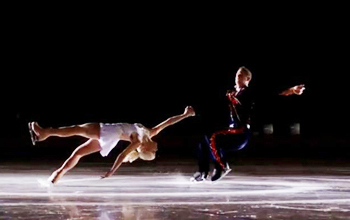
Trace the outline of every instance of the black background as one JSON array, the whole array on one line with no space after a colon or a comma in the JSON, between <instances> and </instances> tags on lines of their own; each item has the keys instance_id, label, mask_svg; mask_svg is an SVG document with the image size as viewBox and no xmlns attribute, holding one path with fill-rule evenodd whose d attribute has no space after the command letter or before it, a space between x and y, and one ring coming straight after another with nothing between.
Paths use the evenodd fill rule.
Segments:
<instances>
[{"instance_id":1,"label":"black background","mask_svg":"<svg viewBox=\"0 0 350 220\"><path fill-rule=\"evenodd\" d=\"M198 116L184 121L165 130L162 137L173 136L190 136L222 126L227 120L226 90L233 87L235 73L240 66L245 66L253 72L253 79L250 85L257 94L255 117L256 131L267 122L281 123L285 126L294 121L300 122L303 137L318 139L328 137L334 140L345 140L349 133L348 81L349 46L346 17L340 7L288 6L278 5L276 9L265 10L237 7L228 8L224 6L215 9L190 7L165 7L161 10L148 10L139 5L126 7L101 8L88 10L65 7L59 8L49 7L44 10L26 10L26 6L15 7L5 16L2 34L3 62L1 86L2 118L1 135L4 148L31 146L26 123L34 120L43 126L59 126L90 122L139 122L147 126L153 126L171 116L182 113L186 105L193 105ZM270 95L297 84L305 84L306 90L302 96L277 98Z\"/></svg>"}]
</instances>

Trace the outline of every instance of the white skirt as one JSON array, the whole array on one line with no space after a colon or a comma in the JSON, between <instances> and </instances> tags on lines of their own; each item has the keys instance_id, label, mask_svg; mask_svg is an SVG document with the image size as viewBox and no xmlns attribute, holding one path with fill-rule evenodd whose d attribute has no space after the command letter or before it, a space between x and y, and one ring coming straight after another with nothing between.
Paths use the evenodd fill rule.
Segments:
<instances>
[{"instance_id":1,"label":"white skirt","mask_svg":"<svg viewBox=\"0 0 350 220\"><path fill-rule=\"evenodd\" d=\"M123 131L122 127L122 123L110 123L112 124L104 123L100 123L100 135L99 142L102 149L101 149L100 153L103 157L107 156L110 152L117 144L120 140L120 136L122 135Z\"/></svg>"}]
</instances>

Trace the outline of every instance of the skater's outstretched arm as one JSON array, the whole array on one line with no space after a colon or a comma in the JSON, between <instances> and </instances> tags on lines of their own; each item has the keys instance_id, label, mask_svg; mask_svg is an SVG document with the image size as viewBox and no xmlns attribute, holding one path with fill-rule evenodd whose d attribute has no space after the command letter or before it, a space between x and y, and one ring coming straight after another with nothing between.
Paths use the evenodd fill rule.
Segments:
<instances>
[{"instance_id":1,"label":"skater's outstretched arm","mask_svg":"<svg viewBox=\"0 0 350 220\"><path fill-rule=\"evenodd\" d=\"M136 150L141 144L141 142L138 137L138 134L134 133L132 134L131 135L131 142L117 157L111 169L100 178L105 178L110 176L113 175L123 162L125 159L131 152Z\"/></svg>"},{"instance_id":2,"label":"skater's outstretched arm","mask_svg":"<svg viewBox=\"0 0 350 220\"><path fill-rule=\"evenodd\" d=\"M164 129L169 126L179 122L184 119L191 116L195 116L195 112L192 106L187 106L184 111L184 113L179 115L173 116L162 122L154 127L150 129L150 137L152 137L156 135Z\"/></svg>"},{"instance_id":3,"label":"skater's outstretched arm","mask_svg":"<svg viewBox=\"0 0 350 220\"><path fill-rule=\"evenodd\" d=\"M289 88L285 90L278 94L280 95L287 96L292 95L296 94L294 95L301 95L305 89L305 85L303 84L299 84L301 85L297 85Z\"/></svg>"}]
</instances>

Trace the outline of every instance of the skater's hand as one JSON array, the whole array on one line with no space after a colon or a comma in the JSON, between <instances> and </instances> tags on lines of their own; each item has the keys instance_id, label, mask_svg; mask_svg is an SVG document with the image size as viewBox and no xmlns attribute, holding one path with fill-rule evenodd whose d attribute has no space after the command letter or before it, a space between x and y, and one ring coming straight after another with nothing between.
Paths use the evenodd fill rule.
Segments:
<instances>
[{"instance_id":1,"label":"skater's hand","mask_svg":"<svg viewBox=\"0 0 350 220\"><path fill-rule=\"evenodd\" d=\"M303 84L299 85L297 85L293 87L292 86L293 92L293 93L297 95L301 95L305 89L305 85Z\"/></svg>"},{"instance_id":2,"label":"skater's hand","mask_svg":"<svg viewBox=\"0 0 350 220\"><path fill-rule=\"evenodd\" d=\"M103 176L102 174L101 179L103 179L111 176L114 172L110 171L106 172Z\"/></svg>"},{"instance_id":3,"label":"skater's hand","mask_svg":"<svg viewBox=\"0 0 350 220\"><path fill-rule=\"evenodd\" d=\"M288 89L281 92L280 95L286 96L293 95L302 95L304 90L305 90L305 85L303 84L299 84L301 85L298 85L291 87Z\"/></svg>"},{"instance_id":4,"label":"skater's hand","mask_svg":"<svg viewBox=\"0 0 350 220\"><path fill-rule=\"evenodd\" d=\"M185 109L184 114L188 116L195 116L195 112L192 106L187 106Z\"/></svg>"}]
</instances>

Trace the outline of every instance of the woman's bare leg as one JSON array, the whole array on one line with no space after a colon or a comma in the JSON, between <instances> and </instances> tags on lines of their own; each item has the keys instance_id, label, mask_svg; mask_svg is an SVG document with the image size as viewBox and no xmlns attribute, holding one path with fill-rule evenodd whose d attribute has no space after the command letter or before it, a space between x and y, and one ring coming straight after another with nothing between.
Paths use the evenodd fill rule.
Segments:
<instances>
[{"instance_id":1,"label":"woman's bare leg","mask_svg":"<svg viewBox=\"0 0 350 220\"><path fill-rule=\"evenodd\" d=\"M99 151L101 150L101 148L98 140L90 139L75 149L72 154L64 163L60 168L53 172L49 179L52 183L56 183L62 176L74 167L82 157Z\"/></svg>"},{"instance_id":2,"label":"woman's bare leg","mask_svg":"<svg viewBox=\"0 0 350 220\"><path fill-rule=\"evenodd\" d=\"M46 139L51 136L65 137L76 136L82 136L91 139L99 139L100 127L99 123L89 123L78 125L54 128L43 128L39 126L37 122L32 122L30 125L32 129L38 137L38 141L42 141Z\"/></svg>"}]
</instances>

